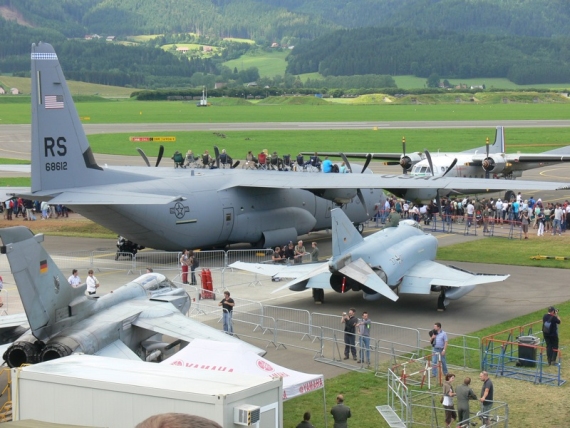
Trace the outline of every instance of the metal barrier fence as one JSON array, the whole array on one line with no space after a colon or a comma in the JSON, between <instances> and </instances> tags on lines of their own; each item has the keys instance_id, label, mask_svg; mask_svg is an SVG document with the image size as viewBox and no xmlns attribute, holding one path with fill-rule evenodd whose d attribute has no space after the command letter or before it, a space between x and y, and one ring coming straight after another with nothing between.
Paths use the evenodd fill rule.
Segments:
<instances>
[{"instance_id":1,"label":"metal barrier fence","mask_svg":"<svg viewBox=\"0 0 570 428\"><path fill-rule=\"evenodd\" d=\"M423 426L435 427L445 425L445 410L440 403L441 392L435 393L419 389L405 384L400 376L388 368L388 378L387 405L376 407L386 421L390 421L390 426ZM465 426L508 427L509 414L508 403L493 401L492 408L484 413L474 409L470 411L471 417L460 422Z\"/></svg>"}]
</instances>

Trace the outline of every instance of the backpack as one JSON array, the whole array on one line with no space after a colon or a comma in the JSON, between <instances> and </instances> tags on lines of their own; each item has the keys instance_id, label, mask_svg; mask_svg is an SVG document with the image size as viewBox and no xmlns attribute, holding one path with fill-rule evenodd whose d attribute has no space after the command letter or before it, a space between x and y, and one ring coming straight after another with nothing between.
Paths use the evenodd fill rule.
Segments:
<instances>
[{"instance_id":1,"label":"backpack","mask_svg":"<svg viewBox=\"0 0 570 428\"><path fill-rule=\"evenodd\" d=\"M550 320L551 321L545 321L543 324L542 331L544 335L550 335L551 333L551 326L552 316Z\"/></svg>"},{"instance_id":2,"label":"backpack","mask_svg":"<svg viewBox=\"0 0 570 428\"><path fill-rule=\"evenodd\" d=\"M332 168L332 172L335 173L339 173L339 168L337 164L333 164Z\"/></svg>"}]
</instances>

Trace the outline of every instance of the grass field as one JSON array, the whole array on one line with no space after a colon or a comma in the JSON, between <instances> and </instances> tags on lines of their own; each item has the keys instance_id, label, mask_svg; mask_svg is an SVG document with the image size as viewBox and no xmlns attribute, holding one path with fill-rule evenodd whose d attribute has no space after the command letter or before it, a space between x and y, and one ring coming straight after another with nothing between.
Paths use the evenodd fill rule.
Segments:
<instances>
[{"instance_id":1,"label":"grass field","mask_svg":"<svg viewBox=\"0 0 570 428\"><path fill-rule=\"evenodd\" d=\"M158 101L110 100L106 103L96 102L77 102L76 106L80 117L90 117L89 123L173 123L188 122L193 123L252 122L321 122L368 121L379 124L389 121L439 121L472 120L566 120L570 115L570 102L560 103L545 103L471 104L405 105L388 104L380 105L359 104L295 105L288 104L270 105L252 104L253 108L244 108L244 106L216 106L216 98L208 98L213 105L207 108L197 108L194 102ZM0 102L0 124L30 123L30 106L26 103L8 105Z\"/></svg>"},{"instance_id":2,"label":"grass field","mask_svg":"<svg viewBox=\"0 0 570 428\"><path fill-rule=\"evenodd\" d=\"M211 150L214 145L225 149L236 159L243 159L249 150L257 153L266 148L271 151L277 150L279 154L290 154L294 156L301 151L315 151L400 152L402 148L402 137L406 138L408 152L413 151L423 151L426 147L433 151L458 151L484 145L487 137L493 142L495 132L495 128L483 129L435 129L377 130L293 131L225 131L223 139L216 133L203 131L187 132L150 133L151 137L161 135L176 137L176 142L165 143L165 158L162 162L172 162L168 158L177 150L184 153L191 148L196 153L201 153L206 149ZM570 128L509 128L505 133L507 144L507 151L511 153L520 151L535 153L553 149L570 144ZM158 149L158 142L140 142L134 143L129 141L130 134L98 134L89 136L90 143L96 153L136 155L136 147L141 147L150 156L154 156Z\"/></svg>"},{"instance_id":3,"label":"grass field","mask_svg":"<svg viewBox=\"0 0 570 428\"><path fill-rule=\"evenodd\" d=\"M286 65L285 57L289 54L289 50L279 50L265 51L258 49L244 54L238 59L227 61L221 64L228 67L232 70L237 67L238 70L244 70L253 67L257 67L259 71L260 77L268 77L272 78L277 75L283 75L285 71Z\"/></svg>"},{"instance_id":4,"label":"grass field","mask_svg":"<svg viewBox=\"0 0 570 428\"><path fill-rule=\"evenodd\" d=\"M128 98L135 89L122 87L104 85L73 81L66 81L73 95L97 95L110 98ZM6 88L16 87L20 90L21 94L30 95L31 91L31 82L29 78L0 75L0 84ZM9 95L4 95L1 97L6 97Z\"/></svg>"}]
</instances>

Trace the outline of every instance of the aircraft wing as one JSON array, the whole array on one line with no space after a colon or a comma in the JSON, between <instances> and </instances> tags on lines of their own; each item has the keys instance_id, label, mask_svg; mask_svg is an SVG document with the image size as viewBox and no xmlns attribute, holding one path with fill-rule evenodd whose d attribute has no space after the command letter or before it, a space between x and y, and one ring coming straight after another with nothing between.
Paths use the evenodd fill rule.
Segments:
<instances>
[{"instance_id":1,"label":"aircraft wing","mask_svg":"<svg viewBox=\"0 0 570 428\"><path fill-rule=\"evenodd\" d=\"M242 344L260 356L265 355L266 351L244 342L233 336L227 334L222 331L211 328L204 328L204 324L187 317L181 313L173 312L160 316L156 316L154 307L143 310L132 324L134 326L157 333L164 334L169 336L186 342L190 342L197 338L217 341L222 342L233 342Z\"/></svg>"},{"instance_id":2,"label":"aircraft wing","mask_svg":"<svg viewBox=\"0 0 570 428\"><path fill-rule=\"evenodd\" d=\"M237 187L250 188L292 189L297 188L308 190L337 189L377 188L382 189L407 189L411 188L424 189L471 189L504 190L505 186L504 181L475 178L428 176L417 177L409 175L375 174L341 174L329 173L295 174L293 173L248 171L245 173L228 175L228 179L225 184L220 187L219 191ZM570 188L570 184L557 182L516 180L516 190L566 190Z\"/></svg>"},{"instance_id":3,"label":"aircraft wing","mask_svg":"<svg viewBox=\"0 0 570 428\"><path fill-rule=\"evenodd\" d=\"M13 342L25 332L29 327L28 320L25 312L17 314L9 315L4 315L0 316L0 344L9 344Z\"/></svg>"},{"instance_id":4,"label":"aircraft wing","mask_svg":"<svg viewBox=\"0 0 570 428\"><path fill-rule=\"evenodd\" d=\"M276 278L296 278L307 274L322 265L322 263L317 264L313 263L303 264L291 264L293 265L280 264L247 263L238 261L231 264L229 267Z\"/></svg>"},{"instance_id":5,"label":"aircraft wing","mask_svg":"<svg viewBox=\"0 0 570 428\"><path fill-rule=\"evenodd\" d=\"M136 361L141 361L141 358L137 355L120 340L116 340L116 341L99 350L93 355L102 356L123 359L135 360Z\"/></svg>"},{"instance_id":6,"label":"aircraft wing","mask_svg":"<svg viewBox=\"0 0 570 428\"><path fill-rule=\"evenodd\" d=\"M3 201L9 199L14 196L16 196L24 194L28 194L32 191L30 187L0 187L0 200Z\"/></svg>"},{"instance_id":7,"label":"aircraft wing","mask_svg":"<svg viewBox=\"0 0 570 428\"><path fill-rule=\"evenodd\" d=\"M370 155L374 159L395 161L399 162L401 157L402 157L402 153L387 152L385 153L373 153L351 152L341 152L348 158L354 158L356 159L361 158L366 159ZM332 157L340 157L340 152L323 152L319 151L318 153L319 157L329 156ZM312 156L315 152L301 152L302 155L307 155ZM412 152L422 157L425 157L424 153L420 152Z\"/></svg>"},{"instance_id":8,"label":"aircraft wing","mask_svg":"<svg viewBox=\"0 0 570 428\"><path fill-rule=\"evenodd\" d=\"M451 266L447 266L433 261L423 261L418 263L407 272L400 285L400 293L415 294L429 294L431 290L431 286L442 286L456 288L465 288L487 283L498 282L506 280L511 275L502 275L480 274L473 273L457 268Z\"/></svg>"},{"instance_id":9,"label":"aircraft wing","mask_svg":"<svg viewBox=\"0 0 570 428\"><path fill-rule=\"evenodd\" d=\"M551 154L547 153L527 154L506 154L502 156L506 162L513 163L524 163L555 162L557 163L570 162L570 154ZM473 158L469 165L474 166L478 166L485 160L486 156L484 152L473 156Z\"/></svg>"}]
</instances>

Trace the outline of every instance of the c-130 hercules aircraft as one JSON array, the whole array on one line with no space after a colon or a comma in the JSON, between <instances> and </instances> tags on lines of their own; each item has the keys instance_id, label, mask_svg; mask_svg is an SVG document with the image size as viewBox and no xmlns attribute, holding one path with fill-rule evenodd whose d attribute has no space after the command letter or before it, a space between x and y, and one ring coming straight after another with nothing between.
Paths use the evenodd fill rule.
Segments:
<instances>
[{"instance_id":1,"label":"c-130 hercules aircraft","mask_svg":"<svg viewBox=\"0 0 570 428\"><path fill-rule=\"evenodd\" d=\"M374 207L383 197L382 188L398 189L415 188L480 188L499 189L503 186L488 180L462 179L442 177L419 177L374 174L354 164L352 174L310 174L230 169L196 170L138 167L101 167L96 162L81 124L56 54L50 43L32 44L31 64L32 86L32 158L31 191L22 193L26 198L47 201L51 204L62 204L137 244L155 249L176 250L186 247L199 248L225 245L230 243L249 242L259 247L281 245L313 230L329 229L331 225L330 210L340 205L353 223L358 225L370 218ZM518 182L520 189L552 190L564 187L562 183L530 182Z\"/></svg>"}]
</instances>

